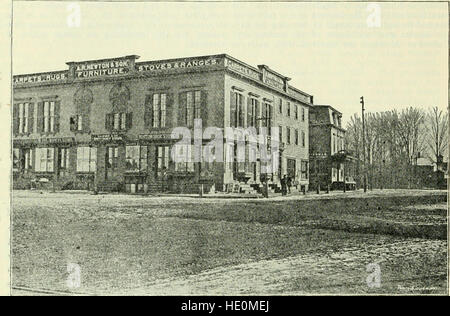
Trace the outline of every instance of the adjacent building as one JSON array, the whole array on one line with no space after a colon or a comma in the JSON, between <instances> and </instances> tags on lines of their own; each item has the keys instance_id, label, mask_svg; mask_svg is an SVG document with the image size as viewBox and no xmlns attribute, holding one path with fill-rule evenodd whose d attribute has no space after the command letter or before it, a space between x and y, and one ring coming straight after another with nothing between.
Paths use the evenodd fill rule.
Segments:
<instances>
[{"instance_id":1,"label":"adjacent building","mask_svg":"<svg viewBox=\"0 0 450 316\"><path fill-rule=\"evenodd\" d=\"M237 161L236 144L232 139L223 138L223 160L210 162L175 162L170 154L178 140L171 135L175 127L185 127L193 131L195 119L201 119L203 132L208 127L215 127L223 131L226 127L278 127L281 139L278 165L268 176L272 189L277 186L282 175L290 175L298 188L309 188L309 114L314 97L288 84L290 79L264 65L254 67L225 54L187 58L138 62L139 56L134 55L115 58L67 63L68 70L13 76L13 183L15 188L27 188L38 182L59 188L88 189L142 193L153 191L198 192L199 184L203 184L205 190L226 190L237 186L241 192L260 191L264 178L260 159L249 159L251 146L246 142L245 161ZM175 148L177 155L194 156L193 143ZM207 143L209 137L202 137L202 146Z\"/></svg>"},{"instance_id":2,"label":"adjacent building","mask_svg":"<svg viewBox=\"0 0 450 316\"><path fill-rule=\"evenodd\" d=\"M315 189L319 188L341 189L345 188L354 189L356 184L353 178L352 160L354 160L345 149L345 129L342 128L342 113L329 105L315 105L310 108L309 129L310 144L309 148L310 154L310 167L311 183L310 188Z\"/></svg>"}]
</instances>

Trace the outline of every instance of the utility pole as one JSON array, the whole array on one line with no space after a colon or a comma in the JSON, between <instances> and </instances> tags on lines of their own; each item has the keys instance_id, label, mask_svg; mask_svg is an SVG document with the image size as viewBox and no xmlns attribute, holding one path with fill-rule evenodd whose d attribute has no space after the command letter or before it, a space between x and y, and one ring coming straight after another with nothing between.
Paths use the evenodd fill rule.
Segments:
<instances>
[{"instance_id":1,"label":"utility pole","mask_svg":"<svg viewBox=\"0 0 450 316\"><path fill-rule=\"evenodd\" d=\"M366 157L365 138L365 117L364 110L365 112L364 105L364 98L362 95L360 98L360 102L362 106L362 131L363 137L362 135L363 147L363 184L364 192L367 192L367 183L366 164Z\"/></svg>"}]
</instances>

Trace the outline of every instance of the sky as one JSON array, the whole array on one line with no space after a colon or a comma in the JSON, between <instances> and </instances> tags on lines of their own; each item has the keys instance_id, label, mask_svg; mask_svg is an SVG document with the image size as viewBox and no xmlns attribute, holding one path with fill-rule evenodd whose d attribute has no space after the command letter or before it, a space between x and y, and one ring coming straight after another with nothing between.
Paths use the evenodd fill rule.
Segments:
<instances>
[{"instance_id":1,"label":"sky","mask_svg":"<svg viewBox=\"0 0 450 316\"><path fill-rule=\"evenodd\" d=\"M445 110L448 103L448 13L446 3L378 3L375 8L366 3L188 3L151 3L78 2L80 10L79 26L72 23L77 9L68 2L15 2L13 6L13 75L67 69L66 62L98 59L136 54L143 61L226 53L253 66L265 64L274 70L291 78L290 84L314 96L314 104L330 104L342 112L344 124L355 113L361 113L360 96L364 96L366 111L382 111L416 106L425 109L431 106L437 106Z\"/></svg>"}]
</instances>

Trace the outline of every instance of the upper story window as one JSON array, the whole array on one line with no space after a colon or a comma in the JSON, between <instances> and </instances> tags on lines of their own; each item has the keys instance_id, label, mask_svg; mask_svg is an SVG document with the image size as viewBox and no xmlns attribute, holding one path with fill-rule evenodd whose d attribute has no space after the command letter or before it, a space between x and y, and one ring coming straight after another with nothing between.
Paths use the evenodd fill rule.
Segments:
<instances>
[{"instance_id":1,"label":"upper story window","mask_svg":"<svg viewBox=\"0 0 450 316\"><path fill-rule=\"evenodd\" d=\"M301 121L304 122L305 122L305 109L303 106L301 109Z\"/></svg>"},{"instance_id":2,"label":"upper story window","mask_svg":"<svg viewBox=\"0 0 450 316\"><path fill-rule=\"evenodd\" d=\"M306 136L304 131L301 131L301 135L302 147L305 147L306 145Z\"/></svg>"},{"instance_id":3,"label":"upper story window","mask_svg":"<svg viewBox=\"0 0 450 316\"><path fill-rule=\"evenodd\" d=\"M291 131L289 127L288 128L287 126L286 131L287 144L290 144L291 142Z\"/></svg>"},{"instance_id":4,"label":"upper story window","mask_svg":"<svg viewBox=\"0 0 450 316\"><path fill-rule=\"evenodd\" d=\"M297 128L295 131L295 145L298 145L299 143L299 134Z\"/></svg>"},{"instance_id":5,"label":"upper story window","mask_svg":"<svg viewBox=\"0 0 450 316\"><path fill-rule=\"evenodd\" d=\"M255 129L258 125L258 119L257 121L258 116L259 106L259 102L256 98L250 97L248 98L247 117L247 127L255 127Z\"/></svg>"},{"instance_id":6,"label":"upper story window","mask_svg":"<svg viewBox=\"0 0 450 316\"><path fill-rule=\"evenodd\" d=\"M295 111L294 115L296 120L298 120L298 106L296 103L294 106L294 111Z\"/></svg>"},{"instance_id":7,"label":"upper story window","mask_svg":"<svg viewBox=\"0 0 450 316\"><path fill-rule=\"evenodd\" d=\"M145 101L144 118L144 123L146 127L151 128L164 128L169 126L171 122L171 114L173 95L170 93L163 92L154 93L147 96Z\"/></svg>"},{"instance_id":8,"label":"upper story window","mask_svg":"<svg viewBox=\"0 0 450 316\"><path fill-rule=\"evenodd\" d=\"M278 110L281 115L283 112L283 102L282 98L279 98L279 105Z\"/></svg>"},{"instance_id":9,"label":"upper story window","mask_svg":"<svg viewBox=\"0 0 450 316\"><path fill-rule=\"evenodd\" d=\"M40 133L55 133L59 132L59 119L60 105L60 101L53 100L38 102L38 118L37 123L38 121L37 131Z\"/></svg>"},{"instance_id":10,"label":"upper story window","mask_svg":"<svg viewBox=\"0 0 450 316\"><path fill-rule=\"evenodd\" d=\"M13 128L14 134L25 134L33 132L33 122L34 104L32 103L26 102L24 103L19 103L14 105L13 112Z\"/></svg>"},{"instance_id":11,"label":"upper story window","mask_svg":"<svg viewBox=\"0 0 450 316\"><path fill-rule=\"evenodd\" d=\"M105 127L107 130L112 131L124 131L130 129L132 126L132 112L127 113L123 112L119 113L110 113L106 114Z\"/></svg>"},{"instance_id":12,"label":"upper story window","mask_svg":"<svg viewBox=\"0 0 450 316\"><path fill-rule=\"evenodd\" d=\"M207 112L206 105L206 92L201 90L195 90L182 92L179 95L178 120L178 124L183 126L192 127L194 126L194 119L202 119L203 126L207 125L206 124L206 116Z\"/></svg>"},{"instance_id":13,"label":"upper story window","mask_svg":"<svg viewBox=\"0 0 450 316\"><path fill-rule=\"evenodd\" d=\"M231 127L244 127L244 96L240 93L232 91L231 94L230 120L230 123Z\"/></svg>"},{"instance_id":14,"label":"upper story window","mask_svg":"<svg viewBox=\"0 0 450 316\"><path fill-rule=\"evenodd\" d=\"M152 114L153 112L152 127L155 128L164 128L166 125L166 111L167 97L166 93L155 93L153 95Z\"/></svg>"},{"instance_id":15,"label":"upper story window","mask_svg":"<svg viewBox=\"0 0 450 316\"><path fill-rule=\"evenodd\" d=\"M287 104L287 116L290 117L291 115L291 104L289 101Z\"/></svg>"},{"instance_id":16,"label":"upper story window","mask_svg":"<svg viewBox=\"0 0 450 316\"><path fill-rule=\"evenodd\" d=\"M91 90L87 87L83 86L76 91L74 95L75 114L70 117L70 131L80 133L85 133L89 132L90 126L90 118L91 106L93 102L93 94Z\"/></svg>"}]
</instances>

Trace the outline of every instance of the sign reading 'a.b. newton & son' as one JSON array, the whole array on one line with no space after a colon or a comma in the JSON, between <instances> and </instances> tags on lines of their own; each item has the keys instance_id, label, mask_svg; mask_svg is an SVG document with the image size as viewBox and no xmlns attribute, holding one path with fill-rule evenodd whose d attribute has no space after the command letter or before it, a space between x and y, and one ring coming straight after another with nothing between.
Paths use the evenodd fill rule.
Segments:
<instances>
[{"instance_id":1,"label":"sign reading 'a.b. newton & son'","mask_svg":"<svg viewBox=\"0 0 450 316\"><path fill-rule=\"evenodd\" d=\"M106 76L128 74L130 67L130 60L116 60L118 61L113 61L97 62L81 64L77 65L75 69L75 78L84 78Z\"/></svg>"}]
</instances>

